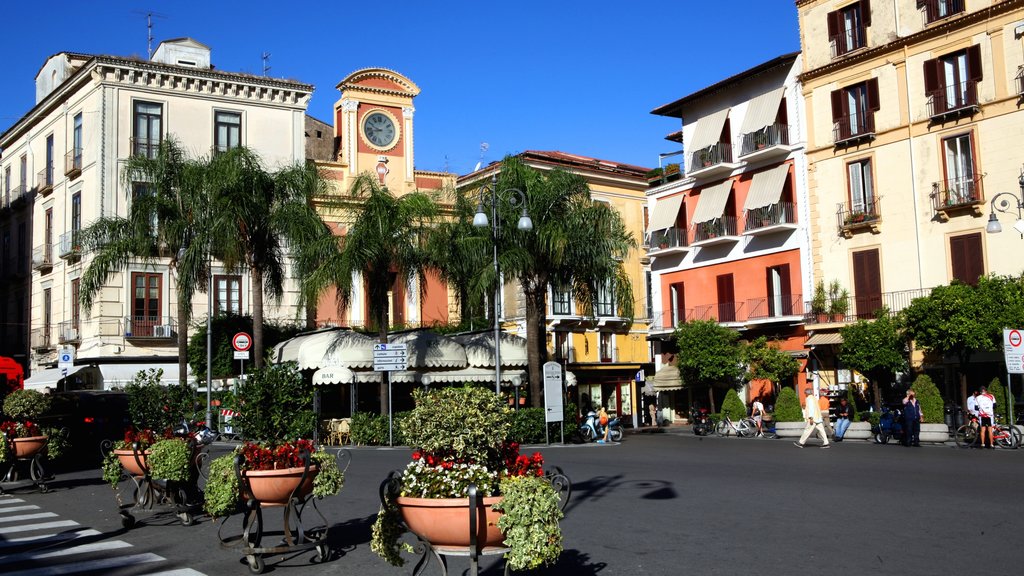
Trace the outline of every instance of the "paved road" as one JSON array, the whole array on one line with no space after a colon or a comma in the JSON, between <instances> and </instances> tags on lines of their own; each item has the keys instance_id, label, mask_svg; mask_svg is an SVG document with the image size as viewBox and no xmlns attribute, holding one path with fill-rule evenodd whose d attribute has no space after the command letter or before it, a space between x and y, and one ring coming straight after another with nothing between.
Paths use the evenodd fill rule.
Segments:
<instances>
[{"instance_id":1,"label":"paved road","mask_svg":"<svg viewBox=\"0 0 1024 576\"><path fill-rule=\"evenodd\" d=\"M1024 572L1024 550L1019 543L1024 523L1024 506L1020 485L1024 470L1024 451L957 450L951 447L908 448L847 442L826 451L809 447L801 450L784 440L701 438L666 434L628 436L624 444L543 448L547 462L563 467L575 483L563 528L566 549L558 565L544 574L658 575L951 574L1019 575ZM126 533L121 527L112 493L100 482L98 470L61 475L50 493L18 495L24 502L101 533L90 541L129 543L103 556L154 554L162 559L143 569L133 565L94 572L121 576L184 569L210 575L248 573L236 552L218 547L215 525L205 519L193 528L140 516L140 526ZM344 492L321 505L332 524L331 542L341 556L324 565L310 565L311 552L284 561L270 560L267 573L285 574L394 575L411 573L411 564L400 570L381 562L369 551L370 528L378 506L376 488L387 472L408 462L408 450L355 449ZM72 561L75 555L33 560L31 566L51 566ZM451 564L453 574L461 574L469 564L456 559ZM501 574L492 561L487 561L485 574ZM0 574L10 569L0 558ZM20 546L19 553L36 547Z\"/></svg>"}]
</instances>

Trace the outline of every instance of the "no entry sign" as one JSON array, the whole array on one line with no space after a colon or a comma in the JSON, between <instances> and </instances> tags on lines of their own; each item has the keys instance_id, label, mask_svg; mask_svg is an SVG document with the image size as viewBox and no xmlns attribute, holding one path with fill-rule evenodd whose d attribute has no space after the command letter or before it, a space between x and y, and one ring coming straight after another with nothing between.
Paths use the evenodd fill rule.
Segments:
<instances>
[{"instance_id":1,"label":"no entry sign","mask_svg":"<svg viewBox=\"0 0 1024 576\"><path fill-rule=\"evenodd\" d=\"M1004 357L1006 364L1008 373L1013 374L1024 374L1024 332L1020 329L1004 329Z\"/></svg>"},{"instance_id":2,"label":"no entry sign","mask_svg":"<svg viewBox=\"0 0 1024 576\"><path fill-rule=\"evenodd\" d=\"M249 334L241 332L234 335L232 339L232 345L235 351L247 351L251 348L252 340Z\"/></svg>"}]
</instances>

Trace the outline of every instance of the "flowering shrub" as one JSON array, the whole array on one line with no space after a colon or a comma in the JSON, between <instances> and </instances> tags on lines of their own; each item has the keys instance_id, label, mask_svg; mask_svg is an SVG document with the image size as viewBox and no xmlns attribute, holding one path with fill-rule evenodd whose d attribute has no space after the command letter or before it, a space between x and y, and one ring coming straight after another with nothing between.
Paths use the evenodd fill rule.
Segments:
<instances>
[{"instance_id":1,"label":"flowering shrub","mask_svg":"<svg viewBox=\"0 0 1024 576\"><path fill-rule=\"evenodd\" d=\"M41 435L41 431L38 425L30 421L19 422L13 421L5 421L0 424L0 432L6 435L8 439L33 437Z\"/></svg>"},{"instance_id":2,"label":"flowering shrub","mask_svg":"<svg viewBox=\"0 0 1024 576\"><path fill-rule=\"evenodd\" d=\"M312 454L317 450L311 441L302 439L291 442L287 442L277 445L246 442L239 448L245 460L243 466L244 470L271 470L304 467L300 451L304 450Z\"/></svg>"},{"instance_id":3,"label":"flowering shrub","mask_svg":"<svg viewBox=\"0 0 1024 576\"><path fill-rule=\"evenodd\" d=\"M468 497L469 484L476 484L483 493L492 493L497 487L498 473L490 470L484 465L462 461L444 460L436 460L432 455L425 458L417 457L418 453L414 453L412 462L408 464L403 474L403 478L401 495L422 498L463 498Z\"/></svg>"}]
</instances>

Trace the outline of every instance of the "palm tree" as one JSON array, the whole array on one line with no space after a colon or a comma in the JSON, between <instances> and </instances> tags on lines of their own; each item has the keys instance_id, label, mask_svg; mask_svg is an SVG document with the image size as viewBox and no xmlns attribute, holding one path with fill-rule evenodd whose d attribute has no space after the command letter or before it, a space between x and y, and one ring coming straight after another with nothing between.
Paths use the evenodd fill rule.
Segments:
<instances>
[{"instance_id":1,"label":"palm tree","mask_svg":"<svg viewBox=\"0 0 1024 576\"><path fill-rule=\"evenodd\" d=\"M208 199L205 183L205 161L187 158L179 144L172 137L162 141L155 156L133 155L125 161L121 174L122 183L129 196L128 216L112 216L100 218L81 232L82 243L93 255L81 278L80 301L86 313L90 312L96 296L114 273L124 270L132 263L152 261L160 257L168 257L168 267L174 277L177 299L177 335L179 370L179 383L184 386L187 381L187 360L188 328L192 313L191 301L194 294L205 289L209 272L206 250L209 241L203 233L206 229L204 221Z\"/></svg>"},{"instance_id":2,"label":"palm tree","mask_svg":"<svg viewBox=\"0 0 1024 576\"><path fill-rule=\"evenodd\" d=\"M214 254L231 273L244 269L249 271L252 289L253 343L255 366L263 366L264 342L263 333L265 293L276 305L282 301L289 262L296 268L296 277L302 278L309 267L305 246L318 244L321 238L330 236L330 231L316 212L313 201L325 192L326 184L313 164L304 164L287 167L273 174L266 171L258 154L244 147L238 147L216 155L210 161L208 180L213 199L210 229Z\"/></svg>"},{"instance_id":3,"label":"palm tree","mask_svg":"<svg viewBox=\"0 0 1024 576\"><path fill-rule=\"evenodd\" d=\"M532 231L519 231L515 225L521 213L520 208L499 200L498 216L501 220L501 235L497 240L500 265L505 280L516 279L521 285L525 297L527 341L531 402L534 407L541 407L542 365L546 358L546 298L549 285L570 288L584 313L593 314L593 305L599 293L612 294L619 316L631 318L633 314L633 296L631 283L622 262L637 243L620 217L609 205L591 200L589 187L583 177L556 169L542 173L526 165L518 157L507 157L503 160L497 183L499 199L503 190L516 187L525 193L527 210L533 222ZM494 268L485 268L480 273L490 286L495 286Z\"/></svg>"},{"instance_id":4,"label":"palm tree","mask_svg":"<svg viewBox=\"0 0 1024 576\"><path fill-rule=\"evenodd\" d=\"M398 281L408 285L415 281L423 291L425 284L426 258L423 246L438 214L437 205L429 195L418 192L396 197L370 174L362 174L354 181L348 198L335 198L332 203L334 209L344 211L351 215L351 224L344 235L311 246L307 257L318 260L320 265L306 276L310 296L322 294L331 287L337 288L339 311L348 307L354 290L353 279L358 273L364 281L368 291L367 298L371 325L377 329L380 342L386 343L389 326L388 293ZM380 389L381 413L386 415L389 403L387 384L383 381Z\"/></svg>"},{"instance_id":5,"label":"palm tree","mask_svg":"<svg viewBox=\"0 0 1024 576\"><path fill-rule=\"evenodd\" d=\"M453 288L456 302L460 309L462 324L484 316L484 298L492 287L481 284L480 270L491 266L492 252L490 235L473 226L472 222L478 199L468 191L451 188L442 193L451 203L447 216L441 220L429 236L426 245L428 265L446 285Z\"/></svg>"}]
</instances>

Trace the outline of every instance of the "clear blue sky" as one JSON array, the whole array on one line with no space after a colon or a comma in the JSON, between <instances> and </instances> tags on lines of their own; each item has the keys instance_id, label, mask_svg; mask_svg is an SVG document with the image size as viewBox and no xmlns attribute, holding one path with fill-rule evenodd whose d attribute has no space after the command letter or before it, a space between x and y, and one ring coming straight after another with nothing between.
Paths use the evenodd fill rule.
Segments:
<instances>
[{"instance_id":1,"label":"clear blue sky","mask_svg":"<svg viewBox=\"0 0 1024 576\"><path fill-rule=\"evenodd\" d=\"M304 81L317 87L307 112L330 123L338 82L350 72L367 67L387 67L410 77L423 90L416 100L416 166L420 169L468 173L481 158L480 143L489 143L484 163L527 149L556 150L645 166L657 166L657 154L679 148L662 138L679 127L677 120L650 115L654 108L779 55L799 49L796 9L793 0L669 0L519 1L433 2L396 0L390 10L378 8L386 3L326 2L195 0L95 1L10 1L3 12L0 54L5 54L0 95L0 131L9 127L34 104L34 76L47 57L61 51L146 57L146 11L154 11L154 46L163 39L187 36L211 46L213 64L222 71L262 73L261 52L271 52L270 75Z\"/></svg>"}]
</instances>

